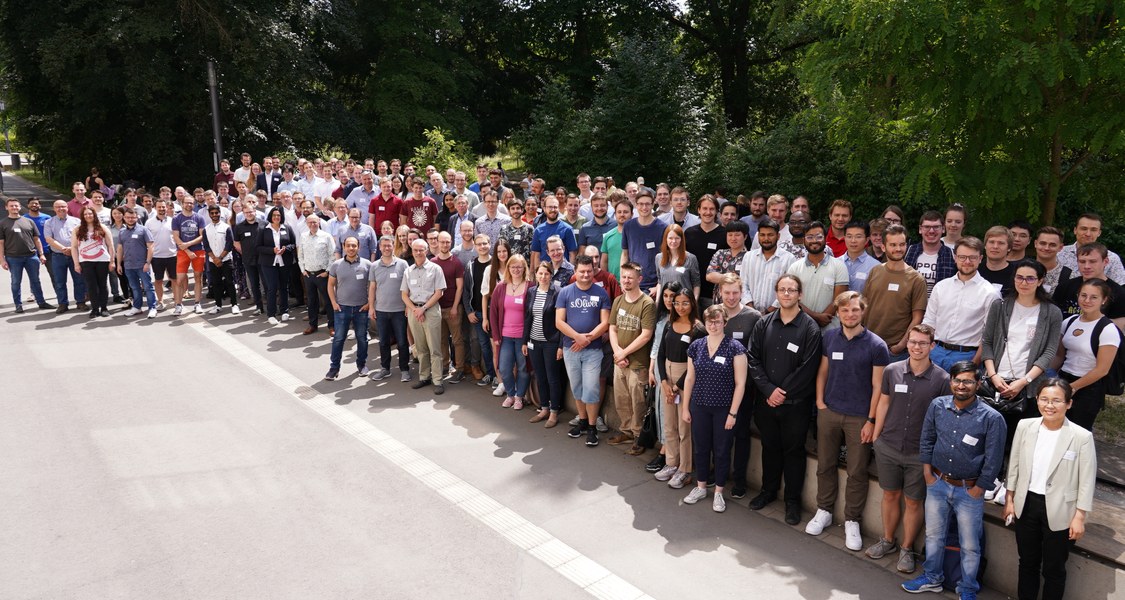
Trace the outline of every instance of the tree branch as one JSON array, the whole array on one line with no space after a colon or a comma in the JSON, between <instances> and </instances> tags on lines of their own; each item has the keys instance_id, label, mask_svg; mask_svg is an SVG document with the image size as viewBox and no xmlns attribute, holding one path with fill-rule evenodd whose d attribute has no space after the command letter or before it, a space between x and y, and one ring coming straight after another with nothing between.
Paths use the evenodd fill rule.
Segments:
<instances>
[{"instance_id":1,"label":"tree branch","mask_svg":"<svg viewBox=\"0 0 1125 600\"><path fill-rule=\"evenodd\" d=\"M669 23L677 27L693 37L708 47L714 47L714 40L702 31L685 21L684 21L671 12L662 11L658 13Z\"/></svg>"},{"instance_id":2,"label":"tree branch","mask_svg":"<svg viewBox=\"0 0 1125 600\"><path fill-rule=\"evenodd\" d=\"M779 61L788 53L819 41L818 37L806 39L797 41L782 47L776 53L765 57L750 59L747 64L750 65L764 65Z\"/></svg>"},{"instance_id":3,"label":"tree branch","mask_svg":"<svg viewBox=\"0 0 1125 600\"><path fill-rule=\"evenodd\" d=\"M1060 185L1066 182L1069 177L1077 171L1077 169L1093 155L1090 150L1086 150L1077 160L1072 163L1065 173L1060 175Z\"/></svg>"}]
</instances>

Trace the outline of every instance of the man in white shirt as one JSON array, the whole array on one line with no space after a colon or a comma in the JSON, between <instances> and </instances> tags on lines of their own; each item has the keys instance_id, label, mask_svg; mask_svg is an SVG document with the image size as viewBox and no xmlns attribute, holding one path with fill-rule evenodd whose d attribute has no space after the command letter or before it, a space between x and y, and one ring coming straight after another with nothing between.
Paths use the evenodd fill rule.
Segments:
<instances>
[{"instance_id":1,"label":"man in white shirt","mask_svg":"<svg viewBox=\"0 0 1125 600\"><path fill-rule=\"evenodd\" d=\"M930 296L922 323L935 328L935 346L931 353L931 360L947 372L957 361L970 360L979 365L981 352L980 343L986 316L992 303L999 300L1000 296L996 289L977 272L984 253L983 243L975 237L964 237L956 243L953 253L957 266L957 275L937 282Z\"/></svg>"},{"instance_id":2,"label":"man in white shirt","mask_svg":"<svg viewBox=\"0 0 1125 600\"><path fill-rule=\"evenodd\" d=\"M203 240L209 275L209 286L213 293L215 304L207 313L215 314L221 311L223 296L229 297L232 314L240 314L233 278L233 261L234 239L232 230L228 222L222 218L220 209L218 205L206 207L210 222L204 229Z\"/></svg>"},{"instance_id":3,"label":"man in white shirt","mask_svg":"<svg viewBox=\"0 0 1125 600\"><path fill-rule=\"evenodd\" d=\"M176 279L176 258L178 249L173 238L172 225L172 219L168 209L170 202L160 198L155 204L155 214L150 217L145 225L154 239L152 265L152 272L154 277L157 302L157 309L162 311L164 289L163 282L166 276L172 280Z\"/></svg>"},{"instance_id":4,"label":"man in white shirt","mask_svg":"<svg viewBox=\"0 0 1125 600\"><path fill-rule=\"evenodd\" d=\"M1073 230L1076 237L1076 243L1065 246L1058 252L1057 257L1059 264L1070 269L1073 278L1078 276L1077 248L1084 245L1097 242L1102 230L1102 220L1100 216L1094 213L1084 213L1079 217ZM1120 256L1112 251L1108 251L1108 264L1106 268L1106 277L1120 285L1125 285L1125 271Z\"/></svg>"},{"instance_id":5,"label":"man in white shirt","mask_svg":"<svg viewBox=\"0 0 1125 600\"><path fill-rule=\"evenodd\" d=\"M828 255L826 244L827 227L819 221L814 221L808 227L805 236L806 257L793 263L786 272L797 276L802 282L801 308L807 314L824 330L839 328L840 322L836 315L836 297L848 290L849 282L848 269L841 260Z\"/></svg>"},{"instance_id":6,"label":"man in white shirt","mask_svg":"<svg viewBox=\"0 0 1125 600\"><path fill-rule=\"evenodd\" d=\"M250 169L252 161L250 153L243 152L240 157L241 165L234 173L234 179L235 183L241 182L248 186L251 176L251 169Z\"/></svg>"},{"instance_id":7,"label":"man in white shirt","mask_svg":"<svg viewBox=\"0 0 1125 600\"><path fill-rule=\"evenodd\" d=\"M778 247L779 231L779 223L770 217L766 217L758 225L758 232L756 240L758 247L746 254L740 270L743 287L742 303L751 308L755 308L764 315L775 310L776 295L775 288L778 278L787 272L789 267L796 259L792 254Z\"/></svg>"}]
</instances>

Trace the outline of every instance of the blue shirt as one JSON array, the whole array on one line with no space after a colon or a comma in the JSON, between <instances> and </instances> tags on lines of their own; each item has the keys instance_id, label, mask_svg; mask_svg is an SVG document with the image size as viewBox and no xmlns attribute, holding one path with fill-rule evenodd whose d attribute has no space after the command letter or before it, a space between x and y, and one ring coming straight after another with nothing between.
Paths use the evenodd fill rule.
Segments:
<instances>
[{"instance_id":1,"label":"blue shirt","mask_svg":"<svg viewBox=\"0 0 1125 600\"><path fill-rule=\"evenodd\" d=\"M577 244L573 228L560 219L553 223L545 221L536 227L532 238L531 251L540 253L540 260L545 261L551 260L547 253L547 240L551 237L556 235L560 237L564 244L566 254L577 251Z\"/></svg>"},{"instance_id":2,"label":"blue shirt","mask_svg":"<svg viewBox=\"0 0 1125 600\"><path fill-rule=\"evenodd\" d=\"M826 405L835 413L866 418L870 415L871 400L874 388L872 382L873 367L885 367L889 362L889 352L884 341L865 328L849 341L841 328L825 331L822 338L822 356L828 359L829 363L824 400Z\"/></svg>"},{"instance_id":3,"label":"blue shirt","mask_svg":"<svg viewBox=\"0 0 1125 600\"><path fill-rule=\"evenodd\" d=\"M928 464L954 479L968 479L977 478L979 486L986 489L991 488L1000 471L1003 460L1007 428L1004 419L998 412L977 399L964 410L958 410L955 406L952 394L933 399L928 409L923 424L919 459L922 464Z\"/></svg>"},{"instance_id":4,"label":"blue shirt","mask_svg":"<svg viewBox=\"0 0 1125 600\"><path fill-rule=\"evenodd\" d=\"M640 265L642 269L641 289L647 291L659 282L655 258L660 251L663 235L667 224L657 219L647 226L642 226L636 217L622 225L621 243L623 250L627 251L629 260Z\"/></svg>"},{"instance_id":5,"label":"blue shirt","mask_svg":"<svg viewBox=\"0 0 1125 600\"><path fill-rule=\"evenodd\" d=\"M616 228L616 220L611 216L607 216L605 223L600 225L591 220L580 228L577 235L577 245L580 247L590 245L600 249L602 242L605 233Z\"/></svg>"},{"instance_id":6,"label":"blue shirt","mask_svg":"<svg viewBox=\"0 0 1125 600\"><path fill-rule=\"evenodd\" d=\"M50 248L46 240L44 232L46 223L50 220L50 216L41 212L38 217L33 217L29 215L23 215L27 218L35 223L39 233L40 240L46 254L50 252Z\"/></svg>"},{"instance_id":7,"label":"blue shirt","mask_svg":"<svg viewBox=\"0 0 1125 600\"><path fill-rule=\"evenodd\" d=\"M734 371L734 360L736 356L745 355L746 349L743 345L728 336L724 335L713 357L709 353L707 337L695 340L689 345L687 353L695 372L694 384L690 400L692 404L711 407L730 407L733 402L733 395L736 387Z\"/></svg>"},{"instance_id":8,"label":"blue shirt","mask_svg":"<svg viewBox=\"0 0 1125 600\"><path fill-rule=\"evenodd\" d=\"M848 270L849 278L849 290L856 291L862 293L864 289L870 270L881 263L876 259L865 252L861 252L858 259L852 259L849 254L845 253L843 257L843 261Z\"/></svg>"},{"instance_id":9,"label":"blue shirt","mask_svg":"<svg viewBox=\"0 0 1125 600\"><path fill-rule=\"evenodd\" d=\"M593 285L583 292L576 283L565 286L559 293L554 307L565 311L565 322L578 333L588 333L594 330L601 322L601 311L610 311L611 305L609 295L601 286ZM593 349L599 349L603 346L600 338L591 342L586 348ZM562 339L564 348L569 348L574 341L563 334Z\"/></svg>"},{"instance_id":10,"label":"blue shirt","mask_svg":"<svg viewBox=\"0 0 1125 600\"><path fill-rule=\"evenodd\" d=\"M360 223L358 230L352 229L349 225L340 229L336 236L337 246L337 254L343 255L344 242L347 237L356 237L359 243L359 248L358 257L371 261L376 253L378 244L374 230L368 224Z\"/></svg>"},{"instance_id":11,"label":"blue shirt","mask_svg":"<svg viewBox=\"0 0 1125 600\"><path fill-rule=\"evenodd\" d=\"M562 263L552 276L552 280L561 288L567 286L575 272L575 268L572 263L563 258Z\"/></svg>"},{"instance_id":12,"label":"blue shirt","mask_svg":"<svg viewBox=\"0 0 1125 600\"><path fill-rule=\"evenodd\" d=\"M186 243L197 238L201 238L204 229L207 225L207 220L197 212L193 212L190 216L182 214L177 215L172 218L172 230L180 233L180 243ZM187 249L193 252L199 251L203 249L203 243L201 239L197 243L190 245Z\"/></svg>"},{"instance_id":13,"label":"blue shirt","mask_svg":"<svg viewBox=\"0 0 1125 600\"><path fill-rule=\"evenodd\" d=\"M138 224L132 228L124 227L120 230L119 241L123 254L123 267L127 270L143 269L147 256L147 244L154 241L151 232L145 227Z\"/></svg>"}]
</instances>

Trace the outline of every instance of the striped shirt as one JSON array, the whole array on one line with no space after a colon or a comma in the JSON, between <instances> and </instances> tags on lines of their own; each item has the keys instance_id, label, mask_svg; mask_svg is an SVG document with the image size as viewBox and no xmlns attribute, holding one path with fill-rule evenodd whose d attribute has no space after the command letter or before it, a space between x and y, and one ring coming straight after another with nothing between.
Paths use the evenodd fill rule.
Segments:
<instances>
[{"instance_id":1,"label":"striped shirt","mask_svg":"<svg viewBox=\"0 0 1125 600\"><path fill-rule=\"evenodd\" d=\"M745 257L740 271L743 284L742 304L751 304L760 311L764 311L774 304L776 297L775 289L778 278L787 272L790 265L796 260L794 256L788 252L779 248L775 250L775 254L768 261L763 255L762 250L758 248L751 251Z\"/></svg>"}]
</instances>

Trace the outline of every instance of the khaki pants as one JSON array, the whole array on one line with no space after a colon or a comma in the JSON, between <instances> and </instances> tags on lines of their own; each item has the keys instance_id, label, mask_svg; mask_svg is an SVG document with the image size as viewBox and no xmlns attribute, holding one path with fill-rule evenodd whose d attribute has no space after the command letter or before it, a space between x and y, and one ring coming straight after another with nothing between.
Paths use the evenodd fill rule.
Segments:
<instances>
[{"instance_id":1,"label":"khaki pants","mask_svg":"<svg viewBox=\"0 0 1125 600\"><path fill-rule=\"evenodd\" d=\"M449 364L449 346L447 341L451 336L454 348L454 368L460 372L464 372L465 368L466 347L461 322L464 307L459 307L460 309L454 318L451 314L451 309L441 308L441 332L442 368Z\"/></svg>"},{"instance_id":2,"label":"khaki pants","mask_svg":"<svg viewBox=\"0 0 1125 600\"><path fill-rule=\"evenodd\" d=\"M645 402L644 387L647 382L647 368L636 369L629 367L625 368L615 367L613 385L614 405L621 423L620 430L635 439L639 437L646 407Z\"/></svg>"},{"instance_id":3,"label":"khaki pants","mask_svg":"<svg viewBox=\"0 0 1125 600\"><path fill-rule=\"evenodd\" d=\"M866 422L866 417L843 415L827 408L817 410L817 507L832 512L837 498L838 482L838 454L842 442L847 448L847 476L845 492L845 520L861 521L868 493L868 466L871 455L871 446L860 443L861 430Z\"/></svg>"},{"instance_id":4,"label":"khaki pants","mask_svg":"<svg viewBox=\"0 0 1125 600\"><path fill-rule=\"evenodd\" d=\"M407 309L408 317L408 326L414 337L416 357L419 361L419 380L430 379L435 385L441 383L442 379L441 332L441 312L439 307L435 305L426 310L424 314L425 320L420 321L414 317L413 310Z\"/></svg>"},{"instance_id":5,"label":"khaki pants","mask_svg":"<svg viewBox=\"0 0 1125 600\"><path fill-rule=\"evenodd\" d=\"M665 398L664 423L666 464L676 466L682 471L693 473L693 450L691 430L691 425L682 419L681 412L682 404L673 404L673 398ZM687 371L687 364L667 361L666 368L670 381L677 381Z\"/></svg>"}]
</instances>

